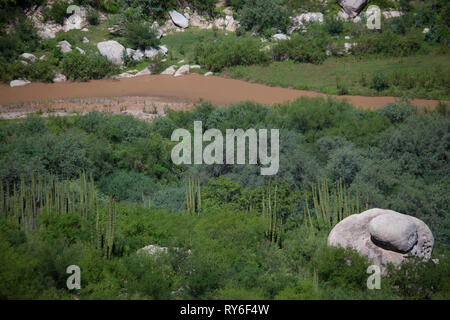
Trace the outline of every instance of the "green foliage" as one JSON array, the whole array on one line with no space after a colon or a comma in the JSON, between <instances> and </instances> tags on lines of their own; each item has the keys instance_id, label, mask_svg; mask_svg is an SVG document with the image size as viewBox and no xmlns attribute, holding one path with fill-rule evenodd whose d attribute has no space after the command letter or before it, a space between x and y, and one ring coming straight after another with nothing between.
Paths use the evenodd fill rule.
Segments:
<instances>
[{"instance_id":1,"label":"green foliage","mask_svg":"<svg viewBox=\"0 0 450 320\"><path fill-rule=\"evenodd\" d=\"M389 86L388 80L387 80L385 75L381 72L377 72L372 79L371 84L370 86L378 92L380 92L387 89Z\"/></svg>"},{"instance_id":2,"label":"green foliage","mask_svg":"<svg viewBox=\"0 0 450 320\"><path fill-rule=\"evenodd\" d=\"M307 36L300 34L295 34L290 40L282 41L278 41L276 45L272 49L272 55L274 60L279 61L290 59L297 62L301 62L319 64L323 62L326 58L326 46L327 42L326 38L319 34L315 35Z\"/></svg>"},{"instance_id":3,"label":"green foliage","mask_svg":"<svg viewBox=\"0 0 450 320\"><path fill-rule=\"evenodd\" d=\"M99 15L97 11L93 10L92 10L88 12L86 16L87 21L92 25L98 25L99 23Z\"/></svg>"},{"instance_id":4,"label":"green foliage","mask_svg":"<svg viewBox=\"0 0 450 320\"><path fill-rule=\"evenodd\" d=\"M331 35L337 35L341 34L344 30L344 22L340 19L337 17L333 15L334 16L329 16L325 18L325 22L324 27L327 32Z\"/></svg>"},{"instance_id":5,"label":"green foliage","mask_svg":"<svg viewBox=\"0 0 450 320\"><path fill-rule=\"evenodd\" d=\"M349 248L345 249L336 247L327 247L325 246L320 248L314 258L312 263L318 275L319 279L325 287L339 287L348 290L366 290L367 275L366 270L370 264L368 258L360 255L353 249Z\"/></svg>"},{"instance_id":6,"label":"green foliage","mask_svg":"<svg viewBox=\"0 0 450 320\"><path fill-rule=\"evenodd\" d=\"M450 273L449 260L447 256L441 256L438 263L431 261L423 261L417 258L411 256L397 268L392 265L387 266L388 274L387 281L393 286L395 293L399 296L417 300L420 299L448 299L449 295L450 283L449 279Z\"/></svg>"},{"instance_id":7,"label":"green foliage","mask_svg":"<svg viewBox=\"0 0 450 320\"><path fill-rule=\"evenodd\" d=\"M118 67L108 60L106 57L97 55L84 55L76 50L71 51L64 56L62 64L63 72L67 77L68 79L82 81L86 81L90 79L100 79L106 76L111 75L117 72Z\"/></svg>"},{"instance_id":8,"label":"green foliage","mask_svg":"<svg viewBox=\"0 0 450 320\"><path fill-rule=\"evenodd\" d=\"M269 58L266 54L260 51L260 45L256 39L246 38L227 38L225 39L209 43L199 43L195 48L194 57L195 55L195 61L205 68L215 72L220 71L227 67L239 65L246 65L261 64L268 62Z\"/></svg>"},{"instance_id":9,"label":"green foliage","mask_svg":"<svg viewBox=\"0 0 450 320\"><path fill-rule=\"evenodd\" d=\"M282 5L281 0L257 0L255 1L246 1L239 12L241 26L242 25L246 30L261 33L271 28L280 29L285 32L289 22L287 10Z\"/></svg>"},{"instance_id":10,"label":"green foliage","mask_svg":"<svg viewBox=\"0 0 450 320\"><path fill-rule=\"evenodd\" d=\"M128 46L134 49L139 49L144 50L150 47L155 48L159 46L160 42L157 36L157 30L153 28L148 22L143 22L139 21L137 22L130 22L126 25L125 36Z\"/></svg>"},{"instance_id":11,"label":"green foliage","mask_svg":"<svg viewBox=\"0 0 450 320\"><path fill-rule=\"evenodd\" d=\"M50 20L54 21L54 22L62 25L64 23L64 19L71 15L67 13L67 8L69 7L70 3L62 0L58 0L53 3L51 7L43 10L43 14L44 18L46 21Z\"/></svg>"}]
</instances>

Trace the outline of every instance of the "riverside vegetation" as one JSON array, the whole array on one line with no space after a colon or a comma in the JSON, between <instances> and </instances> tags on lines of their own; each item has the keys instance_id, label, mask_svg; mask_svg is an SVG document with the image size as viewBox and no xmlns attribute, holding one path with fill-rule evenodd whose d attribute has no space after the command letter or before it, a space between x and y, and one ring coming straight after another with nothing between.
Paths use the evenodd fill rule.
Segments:
<instances>
[{"instance_id":1,"label":"riverside vegetation","mask_svg":"<svg viewBox=\"0 0 450 320\"><path fill-rule=\"evenodd\" d=\"M450 231L449 117L447 108L443 103L434 111L420 112L406 102L391 104L376 111L357 110L343 101L303 98L290 103L268 107L246 102L224 108L203 104L190 111L167 110L167 117L159 117L149 123L128 116L94 112L84 115L42 118L36 115L22 120L0 121L0 298L7 299L448 299L450 292ZM435 237L434 258L440 259L438 264L411 259L399 269L391 268L381 281L381 290L368 290L366 284L369 261L352 250L326 246L327 235L335 224L347 216L374 207L387 208L418 217L430 227ZM175 143L169 139L174 129L183 127L193 133L194 121L202 121L204 129L251 128L280 128L280 169L275 177L259 175L259 166L202 165L177 166L172 163L170 153ZM68 265L78 265L81 270L81 289L69 291L66 286ZM149 245L168 247L167 253L141 254L137 250Z\"/></svg>"},{"instance_id":2,"label":"riverside vegetation","mask_svg":"<svg viewBox=\"0 0 450 320\"><path fill-rule=\"evenodd\" d=\"M339 8L335 0L321 4L309 1L271 0L236 0L226 1L226 5L231 7L241 26L234 32L225 32L216 28L209 30L186 29L186 32L170 33L159 40L151 26L154 20L164 24L169 9L179 9L176 5L189 6L205 16L214 17L224 16L224 7L217 7L215 0L169 1L154 0L150 1L130 0L100 1L73 0L73 4L88 6L93 10L88 11L89 31L72 30L58 33L55 39L41 40L24 12L35 5L45 5L45 0L25 1L0 1L0 79L5 82L20 78L36 81L51 82L55 72L62 72L68 79L82 81L107 77L123 71L98 54L96 43L106 39L116 40L125 46L135 49L164 44L170 50L164 61L160 56L138 62L125 58L126 70L141 70L149 66L153 73L159 73L182 60L186 63L200 64L202 68L193 72L203 73L210 71L233 77L275 85L314 90L334 94L388 95L433 99L449 99L449 64L448 60L450 6L446 0L408 1L369 1L384 9L391 8L401 10L404 14L398 17L382 20L382 29L378 31L367 30L364 19L359 23L341 21L335 18ZM271 36L279 32L287 32L290 16L312 10L324 13L324 23L310 23L304 31L298 30L291 33L291 39L283 41L271 41ZM66 10L70 2L59 0L43 11L44 20L60 23L67 17ZM85 51L85 55L76 51L64 55L56 45L63 39ZM47 58L25 65L19 61L19 57L24 51ZM112 34L108 31L108 27L120 25L119 30ZM99 19L99 12L106 16L106 20ZM89 39L89 43L82 42L84 35ZM351 47L345 50L345 43Z\"/></svg>"}]
</instances>

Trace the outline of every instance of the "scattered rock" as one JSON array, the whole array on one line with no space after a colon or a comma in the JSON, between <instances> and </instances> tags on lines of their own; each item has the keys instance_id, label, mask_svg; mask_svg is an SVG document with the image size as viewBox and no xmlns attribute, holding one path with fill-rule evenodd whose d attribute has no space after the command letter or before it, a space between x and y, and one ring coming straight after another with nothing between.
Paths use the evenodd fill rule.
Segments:
<instances>
[{"instance_id":1,"label":"scattered rock","mask_svg":"<svg viewBox=\"0 0 450 320\"><path fill-rule=\"evenodd\" d=\"M89 31L88 28L82 28L81 31L84 32L88 32Z\"/></svg>"},{"instance_id":2,"label":"scattered rock","mask_svg":"<svg viewBox=\"0 0 450 320\"><path fill-rule=\"evenodd\" d=\"M324 17L322 13L318 12L312 12L310 13L304 13L297 16L291 17L291 24L288 29L288 33L292 33L296 30L300 30L304 29L305 26L314 22L317 22L322 24L324 21Z\"/></svg>"},{"instance_id":3,"label":"scattered rock","mask_svg":"<svg viewBox=\"0 0 450 320\"><path fill-rule=\"evenodd\" d=\"M64 75L60 73L55 73L55 74L52 80L54 83L58 83L67 81L67 77Z\"/></svg>"},{"instance_id":4,"label":"scattered rock","mask_svg":"<svg viewBox=\"0 0 450 320\"><path fill-rule=\"evenodd\" d=\"M280 33L276 34L271 37L273 41L274 40L289 40L290 38L290 37L284 34Z\"/></svg>"},{"instance_id":5,"label":"scattered rock","mask_svg":"<svg viewBox=\"0 0 450 320\"><path fill-rule=\"evenodd\" d=\"M173 65L169 67L160 74L167 75L174 75L176 71L176 67L177 66Z\"/></svg>"},{"instance_id":6,"label":"scattered rock","mask_svg":"<svg viewBox=\"0 0 450 320\"><path fill-rule=\"evenodd\" d=\"M31 83L31 82L25 79L15 79L17 80L13 80L10 82L10 86L13 87L18 87L27 85Z\"/></svg>"},{"instance_id":7,"label":"scattered rock","mask_svg":"<svg viewBox=\"0 0 450 320\"><path fill-rule=\"evenodd\" d=\"M150 75L152 74L150 69L147 67L142 70L136 73L135 76L137 77L139 76Z\"/></svg>"},{"instance_id":8,"label":"scattered rock","mask_svg":"<svg viewBox=\"0 0 450 320\"><path fill-rule=\"evenodd\" d=\"M58 43L57 47L60 47L62 53L72 52L70 51L72 51L72 47L70 43L68 41L64 40Z\"/></svg>"},{"instance_id":9,"label":"scattered rock","mask_svg":"<svg viewBox=\"0 0 450 320\"><path fill-rule=\"evenodd\" d=\"M397 266L404 261L405 257L409 254L420 257L426 260L430 259L434 244L434 238L428 226L422 221L414 217L396 212L391 210L377 209L371 209L362 213L349 216L340 222L333 228L328 237L328 245L354 248L361 254L367 256L372 263L382 267L390 262Z\"/></svg>"},{"instance_id":10,"label":"scattered rock","mask_svg":"<svg viewBox=\"0 0 450 320\"><path fill-rule=\"evenodd\" d=\"M138 253L146 253L152 255L159 253L166 253L168 252L168 248L166 247L162 247L155 245L149 245L145 247L138 250Z\"/></svg>"},{"instance_id":11,"label":"scattered rock","mask_svg":"<svg viewBox=\"0 0 450 320\"><path fill-rule=\"evenodd\" d=\"M81 54L85 54L85 51L82 49L78 47L74 48L79 51Z\"/></svg>"},{"instance_id":12,"label":"scattered rock","mask_svg":"<svg viewBox=\"0 0 450 320\"><path fill-rule=\"evenodd\" d=\"M83 43L89 43L89 39L87 37L83 37L82 42Z\"/></svg>"},{"instance_id":13,"label":"scattered rock","mask_svg":"<svg viewBox=\"0 0 450 320\"><path fill-rule=\"evenodd\" d=\"M127 56L134 60L135 61L141 61L143 59L144 55L144 53L140 50L135 50L130 48L126 48L126 52Z\"/></svg>"},{"instance_id":14,"label":"scattered rock","mask_svg":"<svg viewBox=\"0 0 450 320\"><path fill-rule=\"evenodd\" d=\"M37 60L37 59L35 55L28 53L24 53L19 56L27 61L34 62Z\"/></svg>"},{"instance_id":15,"label":"scattered rock","mask_svg":"<svg viewBox=\"0 0 450 320\"><path fill-rule=\"evenodd\" d=\"M114 63L119 65L123 64L123 51L126 49L121 44L114 40L110 40L106 41L100 42L96 45L101 55L106 56L108 60Z\"/></svg>"},{"instance_id":16,"label":"scattered rock","mask_svg":"<svg viewBox=\"0 0 450 320\"><path fill-rule=\"evenodd\" d=\"M114 76L113 75L113 79L117 79L130 78L134 77L135 75L129 72L124 72L118 75Z\"/></svg>"},{"instance_id":17,"label":"scattered rock","mask_svg":"<svg viewBox=\"0 0 450 320\"><path fill-rule=\"evenodd\" d=\"M213 76L215 74L212 72L207 72L203 75L207 77L209 76Z\"/></svg>"},{"instance_id":18,"label":"scattered rock","mask_svg":"<svg viewBox=\"0 0 450 320\"><path fill-rule=\"evenodd\" d=\"M69 17L64 20L64 26L63 28L64 32L65 32L76 29L76 30L80 30L84 28L88 23L87 19L86 18L86 9L83 7L79 6L80 12L79 10L79 15L78 13L74 13Z\"/></svg>"},{"instance_id":19,"label":"scattered rock","mask_svg":"<svg viewBox=\"0 0 450 320\"><path fill-rule=\"evenodd\" d=\"M356 17L363 9L366 5L368 1L369 0L339 0L339 4L343 9L348 16L352 18Z\"/></svg>"},{"instance_id":20,"label":"scattered rock","mask_svg":"<svg viewBox=\"0 0 450 320\"><path fill-rule=\"evenodd\" d=\"M185 76L183 75L188 75L190 70L190 66L188 65L184 65L182 66L175 72L174 77Z\"/></svg>"},{"instance_id":21,"label":"scattered rock","mask_svg":"<svg viewBox=\"0 0 450 320\"><path fill-rule=\"evenodd\" d=\"M201 69L201 66L199 65L190 65L190 69Z\"/></svg>"},{"instance_id":22,"label":"scattered rock","mask_svg":"<svg viewBox=\"0 0 450 320\"><path fill-rule=\"evenodd\" d=\"M431 32L430 31L430 29L428 28L424 28L422 32L424 34Z\"/></svg>"},{"instance_id":23,"label":"scattered rock","mask_svg":"<svg viewBox=\"0 0 450 320\"><path fill-rule=\"evenodd\" d=\"M383 11L382 14L383 15L385 19L389 19L399 17L403 15L403 12L394 10L389 10L391 11Z\"/></svg>"},{"instance_id":24,"label":"scattered rock","mask_svg":"<svg viewBox=\"0 0 450 320\"><path fill-rule=\"evenodd\" d=\"M189 22L187 18L185 16L174 10L170 10L169 13L170 16L174 24L181 28L185 29L186 28L189 26Z\"/></svg>"}]
</instances>

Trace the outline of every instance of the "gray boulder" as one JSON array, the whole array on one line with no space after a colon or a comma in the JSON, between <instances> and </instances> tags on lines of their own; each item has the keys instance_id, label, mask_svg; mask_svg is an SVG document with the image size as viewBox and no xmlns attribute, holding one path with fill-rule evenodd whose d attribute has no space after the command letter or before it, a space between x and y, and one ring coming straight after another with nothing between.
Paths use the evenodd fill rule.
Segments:
<instances>
[{"instance_id":1,"label":"gray boulder","mask_svg":"<svg viewBox=\"0 0 450 320\"><path fill-rule=\"evenodd\" d=\"M106 41L100 42L96 45L101 55L105 56L108 60L114 63L119 65L123 64L123 53L125 49L121 44L114 40L110 40Z\"/></svg>"},{"instance_id":2,"label":"gray boulder","mask_svg":"<svg viewBox=\"0 0 450 320\"><path fill-rule=\"evenodd\" d=\"M13 80L10 82L10 86L13 87L18 87L27 85L31 83L31 82L25 79L15 79L17 80Z\"/></svg>"},{"instance_id":3,"label":"gray boulder","mask_svg":"<svg viewBox=\"0 0 450 320\"><path fill-rule=\"evenodd\" d=\"M339 4L348 15L353 18L359 14L367 4L368 0L339 0Z\"/></svg>"},{"instance_id":4,"label":"gray boulder","mask_svg":"<svg viewBox=\"0 0 450 320\"><path fill-rule=\"evenodd\" d=\"M174 77L177 77L187 75L190 73L190 65L184 65L182 66L175 72Z\"/></svg>"},{"instance_id":5,"label":"gray boulder","mask_svg":"<svg viewBox=\"0 0 450 320\"><path fill-rule=\"evenodd\" d=\"M188 27L189 26L189 22L187 18L185 16L178 12L174 10L170 10L169 13L170 16L174 24L179 27L184 29Z\"/></svg>"},{"instance_id":6,"label":"gray boulder","mask_svg":"<svg viewBox=\"0 0 450 320\"><path fill-rule=\"evenodd\" d=\"M70 43L68 41L64 40L62 41L60 41L57 46L58 47L60 48L62 53L72 52L70 51L72 51L72 47Z\"/></svg>"},{"instance_id":7,"label":"gray boulder","mask_svg":"<svg viewBox=\"0 0 450 320\"><path fill-rule=\"evenodd\" d=\"M274 40L289 40L290 38L290 37L284 34L280 33L276 34L271 37L273 41Z\"/></svg>"},{"instance_id":8,"label":"gray boulder","mask_svg":"<svg viewBox=\"0 0 450 320\"><path fill-rule=\"evenodd\" d=\"M379 209L375 208L361 213L352 215L344 219L333 228L328 237L328 245L332 246L351 247L355 249L362 255L367 256L372 263L382 267L389 263L396 265L400 265L408 254L420 257L426 260L430 259L434 244L434 238L431 231L425 223L417 218L390 210Z\"/></svg>"},{"instance_id":9,"label":"gray boulder","mask_svg":"<svg viewBox=\"0 0 450 320\"><path fill-rule=\"evenodd\" d=\"M35 62L37 59L35 55L28 53L24 53L19 56L23 59L31 62Z\"/></svg>"},{"instance_id":10,"label":"gray boulder","mask_svg":"<svg viewBox=\"0 0 450 320\"><path fill-rule=\"evenodd\" d=\"M164 75L174 75L176 71L176 67L177 66L173 65L169 67L160 74Z\"/></svg>"},{"instance_id":11,"label":"gray boulder","mask_svg":"<svg viewBox=\"0 0 450 320\"><path fill-rule=\"evenodd\" d=\"M55 83L65 82L67 79L68 78L64 75L60 73L55 73L54 77L53 77L52 81Z\"/></svg>"}]
</instances>

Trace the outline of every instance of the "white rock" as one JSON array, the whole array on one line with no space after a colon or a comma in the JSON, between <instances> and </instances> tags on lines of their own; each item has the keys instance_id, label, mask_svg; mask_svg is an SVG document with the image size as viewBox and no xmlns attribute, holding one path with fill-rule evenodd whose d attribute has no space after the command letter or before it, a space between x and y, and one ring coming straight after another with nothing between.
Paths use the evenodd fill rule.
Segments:
<instances>
[{"instance_id":1,"label":"white rock","mask_svg":"<svg viewBox=\"0 0 450 320\"><path fill-rule=\"evenodd\" d=\"M58 83L67 81L67 77L64 75L60 73L55 73L55 74L52 81L55 83Z\"/></svg>"},{"instance_id":2,"label":"white rock","mask_svg":"<svg viewBox=\"0 0 450 320\"><path fill-rule=\"evenodd\" d=\"M89 31L87 27L86 29L85 27L80 30L83 32L88 32Z\"/></svg>"},{"instance_id":3,"label":"white rock","mask_svg":"<svg viewBox=\"0 0 450 320\"><path fill-rule=\"evenodd\" d=\"M184 15L181 14L174 10L170 10L169 13L170 16L174 24L181 28L185 29L186 28L189 26L189 22Z\"/></svg>"},{"instance_id":4,"label":"white rock","mask_svg":"<svg viewBox=\"0 0 450 320\"><path fill-rule=\"evenodd\" d=\"M35 55L28 53L24 53L20 55L20 57L26 60L31 62L35 62L37 59Z\"/></svg>"},{"instance_id":5,"label":"white rock","mask_svg":"<svg viewBox=\"0 0 450 320\"><path fill-rule=\"evenodd\" d=\"M79 6L79 12L74 13L69 17L64 20L64 25L63 29L65 33L66 32L70 30L75 30L73 29L79 30L83 29L85 25L89 24L88 23L86 19L86 9L82 7Z\"/></svg>"},{"instance_id":6,"label":"white rock","mask_svg":"<svg viewBox=\"0 0 450 320\"><path fill-rule=\"evenodd\" d=\"M209 76L213 76L215 74L212 72L207 72L203 75L207 77Z\"/></svg>"},{"instance_id":7,"label":"white rock","mask_svg":"<svg viewBox=\"0 0 450 320\"><path fill-rule=\"evenodd\" d=\"M372 263L381 267L390 262L397 265L403 262L409 253L427 260L430 259L434 244L434 238L428 226L422 221L414 217L396 212L391 210L377 209L371 209L359 214L354 214L344 219L335 226L331 231L328 237L328 245L354 248L361 254L367 256ZM401 252L398 248L405 248L412 244L412 247L405 252ZM373 236L378 238L381 242L374 241ZM414 234L414 228L417 235L417 239ZM386 217L380 217L386 215Z\"/></svg>"},{"instance_id":8,"label":"white rock","mask_svg":"<svg viewBox=\"0 0 450 320\"><path fill-rule=\"evenodd\" d=\"M58 43L57 47L60 47L61 51L61 52L66 53L72 51L72 47L70 43L68 41L64 40Z\"/></svg>"},{"instance_id":9,"label":"white rock","mask_svg":"<svg viewBox=\"0 0 450 320\"><path fill-rule=\"evenodd\" d=\"M82 42L83 43L89 43L89 39L87 37L83 37Z\"/></svg>"},{"instance_id":10,"label":"white rock","mask_svg":"<svg viewBox=\"0 0 450 320\"><path fill-rule=\"evenodd\" d=\"M201 16L196 12L194 12L192 16L190 18L189 23L191 27L194 27L202 29L207 29L210 24L208 20Z\"/></svg>"},{"instance_id":11,"label":"white rock","mask_svg":"<svg viewBox=\"0 0 450 320\"><path fill-rule=\"evenodd\" d=\"M156 21L154 21L152 25L152 27L156 32L156 36L159 40L163 35L163 31L160 28L159 23Z\"/></svg>"},{"instance_id":12,"label":"white rock","mask_svg":"<svg viewBox=\"0 0 450 320\"><path fill-rule=\"evenodd\" d=\"M134 50L130 48L126 48L126 52L127 56L131 58L135 61L141 61L143 59L144 55L144 53L140 50Z\"/></svg>"},{"instance_id":13,"label":"white rock","mask_svg":"<svg viewBox=\"0 0 450 320\"><path fill-rule=\"evenodd\" d=\"M176 67L177 66L173 65L169 67L160 74L167 75L174 75L174 74L176 71Z\"/></svg>"},{"instance_id":14,"label":"white rock","mask_svg":"<svg viewBox=\"0 0 450 320\"><path fill-rule=\"evenodd\" d=\"M147 67L145 68L139 72L135 74L136 77L141 76L147 75L151 75L152 74L150 69Z\"/></svg>"},{"instance_id":15,"label":"white rock","mask_svg":"<svg viewBox=\"0 0 450 320\"><path fill-rule=\"evenodd\" d=\"M168 52L169 51L166 45L162 45L160 46L159 46L158 50L164 57Z\"/></svg>"},{"instance_id":16,"label":"white rock","mask_svg":"<svg viewBox=\"0 0 450 320\"><path fill-rule=\"evenodd\" d=\"M115 79L131 78L135 76L135 75L132 74L128 72L123 72L125 73L122 73L113 77Z\"/></svg>"},{"instance_id":17,"label":"white rock","mask_svg":"<svg viewBox=\"0 0 450 320\"><path fill-rule=\"evenodd\" d=\"M27 85L31 83L31 82L25 79L15 79L17 80L13 80L10 82L10 86L13 87L18 87Z\"/></svg>"},{"instance_id":18,"label":"white rock","mask_svg":"<svg viewBox=\"0 0 450 320\"><path fill-rule=\"evenodd\" d=\"M190 70L190 66L188 65L184 65L182 66L175 72L174 77L185 76L183 75L188 75Z\"/></svg>"},{"instance_id":19,"label":"white rock","mask_svg":"<svg viewBox=\"0 0 450 320\"><path fill-rule=\"evenodd\" d=\"M85 51L82 49L78 47L74 48L79 51L81 54L85 54Z\"/></svg>"},{"instance_id":20,"label":"white rock","mask_svg":"<svg viewBox=\"0 0 450 320\"><path fill-rule=\"evenodd\" d=\"M431 32L430 31L430 29L428 28L424 28L422 32L424 34Z\"/></svg>"},{"instance_id":21,"label":"white rock","mask_svg":"<svg viewBox=\"0 0 450 320\"><path fill-rule=\"evenodd\" d=\"M367 4L368 0L339 0L339 4L348 15L352 18L356 16L362 11L366 4Z\"/></svg>"},{"instance_id":22,"label":"white rock","mask_svg":"<svg viewBox=\"0 0 450 320\"><path fill-rule=\"evenodd\" d=\"M201 66L199 65L190 65L190 69L201 69Z\"/></svg>"},{"instance_id":23,"label":"white rock","mask_svg":"<svg viewBox=\"0 0 450 320\"><path fill-rule=\"evenodd\" d=\"M280 33L276 34L271 37L273 41L274 40L289 40L290 38L290 37L284 34Z\"/></svg>"},{"instance_id":24,"label":"white rock","mask_svg":"<svg viewBox=\"0 0 450 320\"><path fill-rule=\"evenodd\" d=\"M318 12L312 12L310 13L305 13L292 17L291 18L291 24L288 29L288 32L291 33L296 30L300 30L304 29L304 27L314 22L317 22L321 24L324 22L324 17L322 13Z\"/></svg>"},{"instance_id":25,"label":"white rock","mask_svg":"<svg viewBox=\"0 0 450 320\"><path fill-rule=\"evenodd\" d=\"M418 237L415 223L405 215L397 214L383 214L372 219L369 224L369 232L374 243L382 247L395 251L405 253L411 250L416 243Z\"/></svg>"},{"instance_id":26,"label":"white rock","mask_svg":"<svg viewBox=\"0 0 450 320\"><path fill-rule=\"evenodd\" d=\"M110 40L106 41L100 42L96 45L101 55L105 56L110 61L114 63L119 65L123 64L123 53L125 49L121 44L114 40Z\"/></svg>"},{"instance_id":27,"label":"white rock","mask_svg":"<svg viewBox=\"0 0 450 320\"><path fill-rule=\"evenodd\" d=\"M389 10L391 11L382 11L382 15L383 15L385 19L389 19L399 17L403 15L403 12L394 10Z\"/></svg>"}]
</instances>

